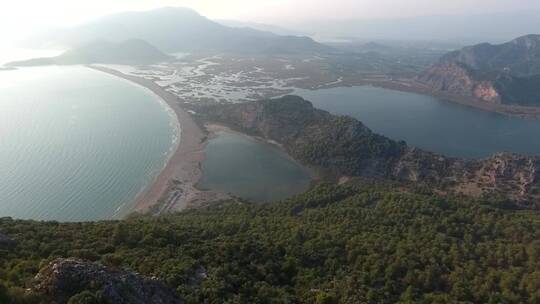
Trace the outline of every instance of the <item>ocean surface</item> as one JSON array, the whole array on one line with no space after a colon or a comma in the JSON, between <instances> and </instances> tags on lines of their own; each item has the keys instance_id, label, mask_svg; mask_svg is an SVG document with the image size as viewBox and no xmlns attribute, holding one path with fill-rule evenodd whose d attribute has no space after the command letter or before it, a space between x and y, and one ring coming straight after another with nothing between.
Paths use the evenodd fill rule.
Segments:
<instances>
[{"instance_id":1,"label":"ocean surface","mask_svg":"<svg viewBox=\"0 0 540 304\"><path fill-rule=\"evenodd\" d=\"M174 115L157 97L145 89L113 76L83 67L39 67L0 72L0 215L26 219L70 221L84 221L119 217L129 212L137 194L153 181L164 165L175 145L177 125Z\"/></svg>"},{"instance_id":2,"label":"ocean surface","mask_svg":"<svg viewBox=\"0 0 540 304\"><path fill-rule=\"evenodd\" d=\"M294 94L299 95L310 101L317 107L336 114L351 116L358 119L375 132L396 140L405 140L408 144L431 151L454 157L473 158L483 158L497 152L512 152L532 155L540 153L540 121L510 117L495 113L491 113L449 102L444 101L428 96L367 86L360 87L336 88L312 91L308 90L296 90Z\"/></svg>"},{"instance_id":3,"label":"ocean surface","mask_svg":"<svg viewBox=\"0 0 540 304\"><path fill-rule=\"evenodd\" d=\"M207 159L202 164L203 175L197 186L203 189L210 189L232 194L236 196L256 202L268 202L277 201L305 191L308 187L311 180L310 172L292 159L285 153L275 146L239 134L228 132L218 132L217 137L210 140L205 149Z\"/></svg>"}]
</instances>

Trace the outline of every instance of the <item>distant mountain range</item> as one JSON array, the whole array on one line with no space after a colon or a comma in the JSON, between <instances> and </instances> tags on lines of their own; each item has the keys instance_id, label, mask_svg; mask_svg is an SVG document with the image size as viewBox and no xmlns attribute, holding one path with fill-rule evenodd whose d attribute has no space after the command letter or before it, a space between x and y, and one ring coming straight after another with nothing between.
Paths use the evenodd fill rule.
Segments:
<instances>
[{"instance_id":1,"label":"distant mountain range","mask_svg":"<svg viewBox=\"0 0 540 304\"><path fill-rule=\"evenodd\" d=\"M184 52L207 51L254 53L315 53L328 51L330 47L318 43L308 37L288 36L281 36L265 31L261 31L250 28L243 28L229 27L210 20L187 8L173 8L169 7L143 12L129 12L110 15L74 28L53 31L33 37L27 41L27 45L35 47L63 47L72 48L98 40L105 40L118 43L130 39L140 39L148 42L164 52Z\"/></svg>"},{"instance_id":2,"label":"distant mountain range","mask_svg":"<svg viewBox=\"0 0 540 304\"><path fill-rule=\"evenodd\" d=\"M229 27L240 28L249 28L254 29L260 31L268 32L279 35L286 36L311 36L308 33L274 25L252 22L245 22L234 20L217 19L219 20L213 20L218 23Z\"/></svg>"},{"instance_id":3,"label":"distant mountain range","mask_svg":"<svg viewBox=\"0 0 540 304\"><path fill-rule=\"evenodd\" d=\"M487 43L480 44L449 53L441 58L438 62L418 76L418 80L434 90L458 96L473 98L481 102L540 106L540 35L526 35L503 44L495 45Z\"/></svg>"},{"instance_id":4,"label":"distant mountain range","mask_svg":"<svg viewBox=\"0 0 540 304\"><path fill-rule=\"evenodd\" d=\"M30 66L49 65L54 64L59 65L82 64L104 63L127 64L149 64L168 60L170 57L145 41L136 39L132 39L119 43L113 43L101 40L97 41L81 46L55 57L45 58L38 58L29 60L12 62L5 66Z\"/></svg>"}]
</instances>

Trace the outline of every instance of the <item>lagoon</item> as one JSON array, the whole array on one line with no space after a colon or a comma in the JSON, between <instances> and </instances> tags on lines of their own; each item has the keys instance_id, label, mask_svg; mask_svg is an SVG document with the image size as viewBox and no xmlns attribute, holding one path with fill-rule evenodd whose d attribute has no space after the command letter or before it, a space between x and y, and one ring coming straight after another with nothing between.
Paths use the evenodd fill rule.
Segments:
<instances>
[{"instance_id":1,"label":"lagoon","mask_svg":"<svg viewBox=\"0 0 540 304\"><path fill-rule=\"evenodd\" d=\"M205 149L206 159L202 164L202 171L203 175L197 186L202 189L209 189L231 194L238 197L255 202L269 202L281 200L302 192L308 188L311 180L311 172L293 160L278 147L241 134L221 131L217 133L216 137L210 140Z\"/></svg>"}]
</instances>

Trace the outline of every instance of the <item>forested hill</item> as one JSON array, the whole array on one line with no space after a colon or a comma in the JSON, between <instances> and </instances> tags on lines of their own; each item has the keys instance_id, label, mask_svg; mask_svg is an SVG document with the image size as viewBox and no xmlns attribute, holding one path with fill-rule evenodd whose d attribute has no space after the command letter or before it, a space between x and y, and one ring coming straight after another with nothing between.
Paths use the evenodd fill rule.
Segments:
<instances>
[{"instance_id":1,"label":"forested hill","mask_svg":"<svg viewBox=\"0 0 540 304\"><path fill-rule=\"evenodd\" d=\"M83 223L38 222L6 219L0 219L0 233L11 239L12 245L0 247L0 303L53 303L52 291L73 298L70 303L103 303L104 295L111 294L95 283L84 284L76 272L70 276L69 285L53 285L59 282L40 277L42 293L32 293L24 288L36 288L32 279L38 271L54 259L71 257L102 263L109 269L121 268L148 277L154 276L186 303L540 303L540 213L502 209L486 201L451 196L444 198L417 190L404 191L402 186L373 184L360 181L346 185L320 185L306 193L281 203L258 205L236 202L225 202L207 207L161 217L141 217L118 221ZM62 268L57 268L56 276L64 275Z\"/></svg>"},{"instance_id":2,"label":"forested hill","mask_svg":"<svg viewBox=\"0 0 540 304\"><path fill-rule=\"evenodd\" d=\"M374 133L359 121L350 117L333 115L325 111L314 108L311 103L297 96L286 96L280 98L247 103L192 106L197 113L199 121L220 123L242 132L259 136L279 143L294 158L321 171L323 175L346 176L360 176L404 180L428 185L442 192L454 192L474 196L504 197L517 205L540 209L540 157L532 157L503 153L478 161L449 158L408 146L403 142L397 142Z\"/></svg>"}]
</instances>

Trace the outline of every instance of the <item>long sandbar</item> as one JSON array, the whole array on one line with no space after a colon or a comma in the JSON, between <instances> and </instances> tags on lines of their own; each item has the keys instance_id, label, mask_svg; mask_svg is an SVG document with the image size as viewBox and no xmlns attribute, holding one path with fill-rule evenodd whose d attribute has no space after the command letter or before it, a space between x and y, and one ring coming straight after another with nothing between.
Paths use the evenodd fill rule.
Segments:
<instances>
[{"instance_id":1,"label":"long sandbar","mask_svg":"<svg viewBox=\"0 0 540 304\"><path fill-rule=\"evenodd\" d=\"M197 190L195 186L202 176L201 163L205 159L204 148L206 133L194 122L189 113L182 109L179 97L167 91L151 80L136 76L129 75L103 66L91 65L90 68L116 76L130 81L148 89L164 101L174 112L180 126L177 147L154 182L148 186L143 192L139 194L134 205L134 211L145 213L150 211L157 213L168 211L185 209L190 203L199 200L203 201L214 198L220 198L219 194Z\"/></svg>"}]
</instances>

